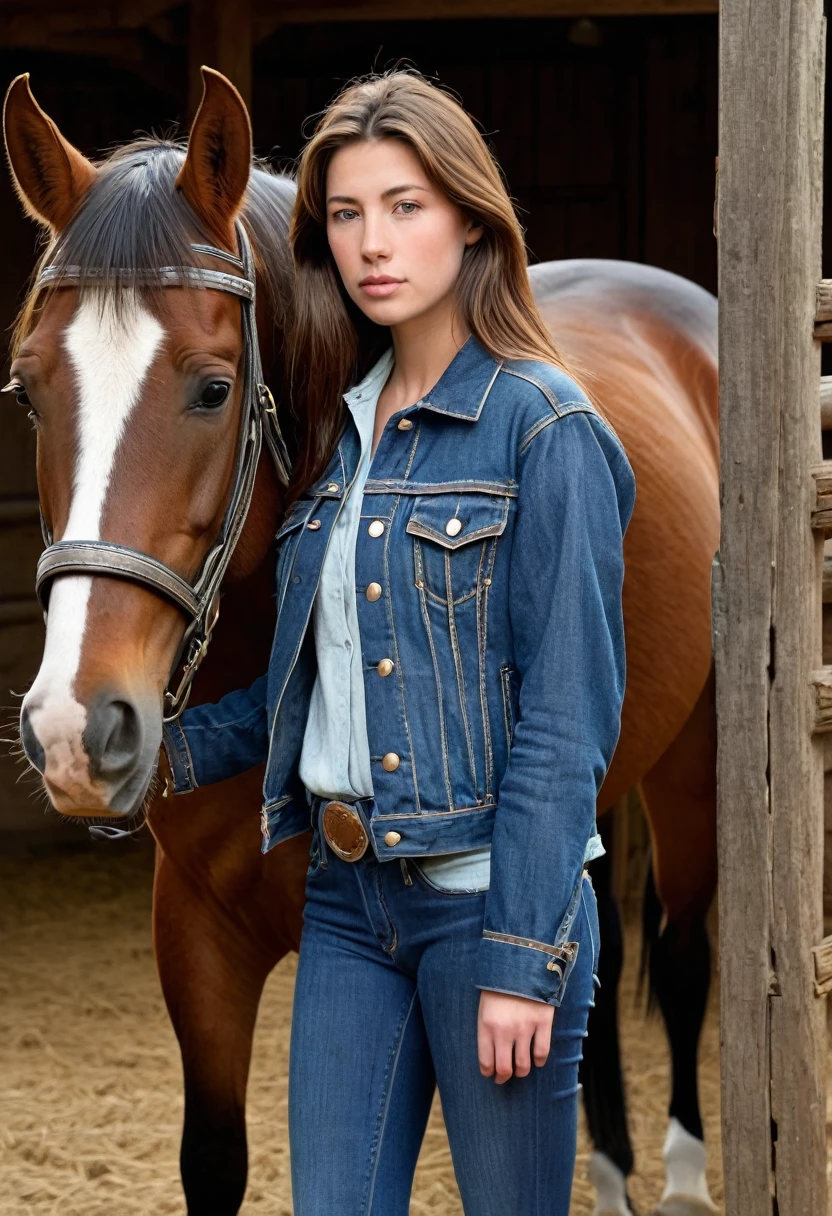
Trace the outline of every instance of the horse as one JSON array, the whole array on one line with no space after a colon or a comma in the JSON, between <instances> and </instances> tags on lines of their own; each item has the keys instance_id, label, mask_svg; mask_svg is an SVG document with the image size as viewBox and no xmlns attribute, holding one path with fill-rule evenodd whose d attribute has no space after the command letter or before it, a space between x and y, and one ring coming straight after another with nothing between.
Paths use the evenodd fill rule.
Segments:
<instances>
[{"instance_id":1,"label":"horse","mask_svg":"<svg viewBox=\"0 0 832 1216\"><path fill-rule=\"evenodd\" d=\"M253 162L250 121L240 95L221 74L203 68L203 97L186 145L147 137L125 145L97 166L75 149L36 103L25 75L11 83L4 110L6 147L21 204L52 238L19 319L11 389L37 426L38 483L47 549L39 569L39 591L49 611L43 660L21 709L21 744L57 812L111 829L146 822L156 842L152 937L165 1000L181 1050L185 1095L180 1171L190 1216L234 1216L242 1203L247 1177L245 1102L255 1018L265 979L282 956L299 945L310 834L305 833L262 855L258 847L262 768L174 800L155 777L163 716L249 683L266 669L274 628L274 539L284 500L285 470L266 429L292 433L286 401L286 331L293 289L288 233L294 190L292 179ZM718 542L715 303L708 293L671 274L634 264L593 260L543 264L530 271L537 303L561 350L591 380L595 398L621 437L637 475L637 502L625 541L624 601L628 678L619 744L597 801L600 814L638 785L650 820L654 885L650 975L670 1036L674 1063L663 1212L686 1216L710 1211L696 1085L696 1049L710 977L705 916L716 884L714 702L710 633L709 566ZM625 1181L633 1165L618 1051L615 990L621 963L620 926L601 858L597 875L603 937L598 990L582 1071L600 1214L630 1213ZM245 284L257 280L256 309Z\"/></svg>"}]
</instances>

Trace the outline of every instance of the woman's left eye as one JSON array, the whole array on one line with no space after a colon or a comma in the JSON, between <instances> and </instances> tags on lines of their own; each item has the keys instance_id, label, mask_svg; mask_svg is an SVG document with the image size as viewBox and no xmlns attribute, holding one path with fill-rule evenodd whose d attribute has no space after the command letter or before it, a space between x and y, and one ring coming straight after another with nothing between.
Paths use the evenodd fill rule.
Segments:
<instances>
[{"instance_id":1,"label":"woman's left eye","mask_svg":"<svg viewBox=\"0 0 832 1216\"><path fill-rule=\"evenodd\" d=\"M397 206L401 207L412 208L413 210L406 211L404 214L414 214L415 210L419 210L419 204L412 202L402 202Z\"/></svg>"},{"instance_id":2,"label":"woman's left eye","mask_svg":"<svg viewBox=\"0 0 832 1216\"><path fill-rule=\"evenodd\" d=\"M226 401L230 391L230 386L227 382L219 381L213 381L204 386L198 400L193 403L196 408L216 409Z\"/></svg>"}]
</instances>

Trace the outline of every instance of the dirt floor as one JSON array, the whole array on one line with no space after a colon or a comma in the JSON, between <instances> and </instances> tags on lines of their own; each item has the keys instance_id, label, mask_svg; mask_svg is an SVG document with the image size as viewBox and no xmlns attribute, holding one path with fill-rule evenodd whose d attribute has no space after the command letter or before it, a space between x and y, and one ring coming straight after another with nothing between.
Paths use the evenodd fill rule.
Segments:
<instances>
[{"instance_id":1,"label":"dirt floor","mask_svg":"<svg viewBox=\"0 0 832 1216\"><path fill-rule=\"evenodd\" d=\"M117 1216L184 1214L177 1162L182 1109L179 1055L160 992L150 942L151 855L148 850L126 852L101 848L91 852L41 854L32 858L0 856L0 1212L4 1216ZM286 1116L286 1084L289 1017L295 957L279 966L268 982L258 1025L249 1100L250 1179L244 1215L291 1216ZM637 1165L631 1188L633 1199L645 1216L657 1202L663 1185L661 1147L666 1127L667 1052L660 1022L644 1020L633 995L638 936L631 930L623 994L623 1047ZM438 1104L422 1149L411 1210L414 1215L462 1216ZM721 1203L719 1119L717 997L715 984L701 1048L701 1098L710 1153L709 1175L713 1199ZM582 1131L571 1216L592 1212L591 1190L584 1178L586 1141Z\"/></svg>"}]
</instances>

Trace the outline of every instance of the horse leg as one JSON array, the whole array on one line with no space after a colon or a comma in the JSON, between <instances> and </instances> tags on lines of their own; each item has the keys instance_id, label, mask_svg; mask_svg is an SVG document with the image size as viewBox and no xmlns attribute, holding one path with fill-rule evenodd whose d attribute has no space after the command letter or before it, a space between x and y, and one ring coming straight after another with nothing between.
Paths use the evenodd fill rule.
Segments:
<instances>
[{"instance_id":1,"label":"horse leg","mask_svg":"<svg viewBox=\"0 0 832 1216\"><path fill-rule=\"evenodd\" d=\"M642 782L641 792L650 823L653 847L653 892L647 883L645 925L654 924L653 941L647 940L651 991L660 1005L668 1034L672 1063L672 1088L669 1109L669 1125L664 1145L666 1184L656 1216L698 1216L717 1211L711 1200L706 1179L706 1153L698 1098L697 1051L710 985L710 946L705 922L716 886L716 730L713 669L692 714L676 739ZM651 918L651 902L657 911Z\"/></svg>"},{"instance_id":2,"label":"horse leg","mask_svg":"<svg viewBox=\"0 0 832 1216\"><path fill-rule=\"evenodd\" d=\"M180 1167L189 1216L236 1216L242 1203L247 1181L247 1150L245 1102L255 1020L264 982L277 958L266 958L246 933L211 896L180 874L160 850L154 888L154 947L165 1000L180 1047L184 1076L185 1108Z\"/></svg>"},{"instance_id":3,"label":"horse leg","mask_svg":"<svg viewBox=\"0 0 832 1216\"><path fill-rule=\"evenodd\" d=\"M628 1129L618 1030L618 989L623 961L623 937L619 906L612 890L612 869L608 834L616 828L602 819L599 825L608 853L592 862L591 873L597 901L601 944L598 969L599 986L590 1012L580 1073L587 1124L594 1147L587 1174L596 1190L595 1216L630 1216L631 1211L626 1188L626 1179L632 1170L634 1158Z\"/></svg>"}]
</instances>

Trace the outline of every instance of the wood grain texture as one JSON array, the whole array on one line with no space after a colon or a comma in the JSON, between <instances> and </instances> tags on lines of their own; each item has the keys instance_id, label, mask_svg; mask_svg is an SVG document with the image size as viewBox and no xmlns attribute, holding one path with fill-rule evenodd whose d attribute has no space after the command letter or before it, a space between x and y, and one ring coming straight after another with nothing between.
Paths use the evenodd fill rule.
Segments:
<instances>
[{"instance_id":1,"label":"wood grain texture","mask_svg":"<svg viewBox=\"0 0 832 1216\"><path fill-rule=\"evenodd\" d=\"M820 941L823 843L822 743L813 733L812 699L806 692L810 672L820 666L822 537L810 527L815 485L808 472L820 459L820 349L814 338L817 284L820 277L821 161L824 26L821 0L725 0L721 3L719 196L720 404L722 533L713 579L714 633L717 673L719 816L723 1148L726 1216L802 1216L826 1211L824 1124L824 1010L815 999L813 946Z\"/></svg>"}]
</instances>

